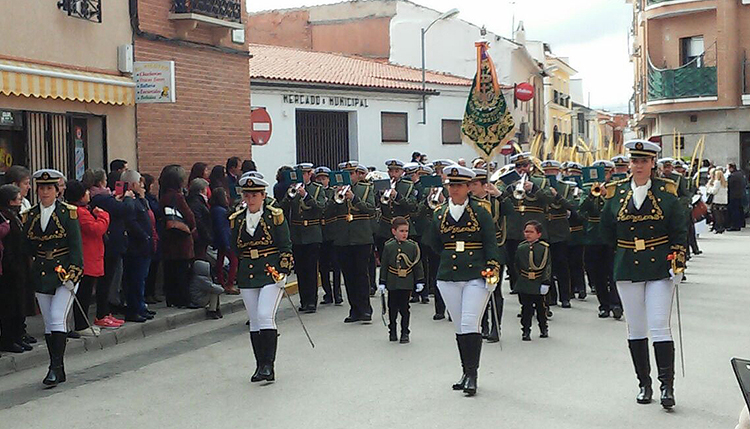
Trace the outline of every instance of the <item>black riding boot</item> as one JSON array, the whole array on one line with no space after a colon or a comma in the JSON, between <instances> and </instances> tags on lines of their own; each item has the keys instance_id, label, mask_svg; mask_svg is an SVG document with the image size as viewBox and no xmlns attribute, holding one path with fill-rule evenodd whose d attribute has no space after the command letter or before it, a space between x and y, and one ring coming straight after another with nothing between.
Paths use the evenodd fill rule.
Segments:
<instances>
[{"instance_id":1,"label":"black riding boot","mask_svg":"<svg viewBox=\"0 0 750 429\"><path fill-rule=\"evenodd\" d=\"M650 361L648 345L648 339L640 339L636 340L628 340L629 349L638 380L640 389L636 399L638 404L647 404L651 403L653 394L652 387L652 381L650 375Z\"/></svg>"},{"instance_id":2,"label":"black riding boot","mask_svg":"<svg viewBox=\"0 0 750 429\"><path fill-rule=\"evenodd\" d=\"M477 380L480 357L481 353L482 339L481 334L477 333L473 334L468 334L464 335L466 343L467 352L466 359L466 381L463 390L468 396L475 396L477 389Z\"/></svg>"},{"instance_id":3,"label":"black riding boot","mask_svg":"<svg viewBox=\"0 0 750 429\"><path fill-rule=\"evenodd\" d=\"M661 404L663 408L670 409L675 406L674 387L674 372L675 356L674 341L667 341L665 342L657 342L653 344L655 352L656 361L658 370L658 378L661 384L660 388L661 392Z\"/></svg>"},{"instance_id":4,"label":"black riding boot","mask_svg":"<svg viewBox=\"0 0 750 429\"><path fill-rule=\"evenodd\" d=\"M264 356L263 341L262 343L260 332L250 332L251 343L256 363L256 368L251 378L251 382L258 382L264 380L260 376L260 370L263 360Z\"/></svg>"},{"instance_id":5,"label":"black riding boot","mask_svg":"<svg viewBox=\"0 0 750 429\"><path fill-rule=\"evenodd\" d=\"M466 367L466 353L466 335L456 334L456 339L460 356L462 369L462 376L460 380L452 386L453 390L463 390L465 386L467 380Z\"/></svg>"},{"instance_id":6,"label":"black riding boot","mask_svg":"<svg viewBox=\"0 0 750 429\"><path fill-rule=\"evenodd\" d=\"M276 329L260 330L261 339L263 344L263 354L264 356L263 363L259 371L259 375L263 381L275 381L274 365L277 347L278 338Z\"/></svg>"},{"instance_id":7,"label":"black riding boot","mask_svg":"<svg viewBox=\"0 0 750 429\"><path fill-rule=\"evenodd\" d=\"M50 359L50 364L48 372L42 383L47 386L52 387L66 381L66 379L63 360L67 338L67 333L63 332L53 332L44 336L48 347Z\"/></svg>"}]
</instances>

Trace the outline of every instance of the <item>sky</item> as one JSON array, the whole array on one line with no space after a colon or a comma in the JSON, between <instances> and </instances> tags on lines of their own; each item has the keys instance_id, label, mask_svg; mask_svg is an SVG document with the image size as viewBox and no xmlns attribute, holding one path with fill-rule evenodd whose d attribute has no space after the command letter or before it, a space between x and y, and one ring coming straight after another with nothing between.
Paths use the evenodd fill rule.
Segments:
<instances>
[{"instance_id":1,"label":"sky","mask_svg":"<svg viewBox=\"0 0 750 429\"><path fill-rule=\"evenodd\" d=\"M632 93L633 69L628 56L628 34L632 16L632 6L623 0L471 0L415 0L414 2L442 12L456 7L460 10L459 18L480 26L485 25L489 31L510 38L515 16L515 24L523 20L528 40L540 40L550 44L553 54L569 58L569 64L579 72L574 78L583 78L584 101L587 102L590 93L590 106L617 112L627 112L628 102ZM276 9L332 3L337 1L293 0L274 0L270 3L253 0L247 0L249 11L268 10L270 4Z\"/></svg>"}]
</instances>

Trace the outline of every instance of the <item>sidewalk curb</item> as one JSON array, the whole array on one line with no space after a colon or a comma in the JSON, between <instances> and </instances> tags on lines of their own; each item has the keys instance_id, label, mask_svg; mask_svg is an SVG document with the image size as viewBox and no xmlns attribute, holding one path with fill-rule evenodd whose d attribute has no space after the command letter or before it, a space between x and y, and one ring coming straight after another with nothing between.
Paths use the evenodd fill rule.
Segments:
<instances>
[{"instance_id":1,"label":"sidewalk curb","mask_svg":"<svg viewBox=\"0 0 750 429\"><path fill-rule=\"evenodd\" d=\"M68 340L65 355L70 356L102 350L127 342L159 334L180 327L191 325L206 320L205 309L185 309L169 315L155 318L143 324L129 323L115 330L103 329L98 337L83 337L77 340ZM34 350L18 354L3 353L0 357L0 377L25 370L49 364L49 359L46 346L42 339L35 345ZM220 306L222 313L229 314L245 311L244 304L240 296L226 296L222 299L226 300ZM290 296L298 293L297 281L288 283L286 289Z\"/></svg>"}]
</instances>

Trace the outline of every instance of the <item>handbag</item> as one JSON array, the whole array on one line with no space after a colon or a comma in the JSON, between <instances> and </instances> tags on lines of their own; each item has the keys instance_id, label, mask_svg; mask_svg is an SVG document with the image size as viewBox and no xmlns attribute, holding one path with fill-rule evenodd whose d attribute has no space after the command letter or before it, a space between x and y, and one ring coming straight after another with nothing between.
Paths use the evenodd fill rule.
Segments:
<instances>
[{"instance_id":1,"label":"handbag","mask_svg":"<svg viewBox=\"0 0 750 429\"><path fill-rule=\"evenodd\" d=\"M191 235L191 230L185 221L181 212L175 207L165 206L164 209L165 230L174 232L180 235ZM173 206L175 201L176 196L172 201Z\"/></svg>"},{"instance_id":2,"label":"handbag","mask_svg":"<svg viewBox=\"0 0 750 429\"><path fill-rule=\"evenodd\" d=\"M694 222L698 222L706 218L708 211L707 205L701 200L694 204L692 211L692 217Z\"/></svg>"}]
</instances>

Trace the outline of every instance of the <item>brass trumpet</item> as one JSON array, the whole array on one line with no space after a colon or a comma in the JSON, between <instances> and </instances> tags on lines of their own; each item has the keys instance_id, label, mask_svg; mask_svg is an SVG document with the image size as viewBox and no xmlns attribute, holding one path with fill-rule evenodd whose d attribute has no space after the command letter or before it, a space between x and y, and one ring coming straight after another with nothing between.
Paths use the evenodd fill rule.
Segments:
<instances>
[{"instance_id":1,"label":"brass trumpet","mask_svg":"<svg viewBox=\"0 0 750 429\"><path fill-rule=\"evenodd\" d=\"M523 174L517 184L515 185L513 193L514 198L520 200L524 199L526 194L525 185L527 181L527 175Z\"/></svg>"},{"instance_id":2,"label":"brass trumpet","mask_svg":"<svg viewBox=\"0 0 750 429\"><path fill-rule=\"evenodd\" d=\"M430 209L435 210L440 204L440 199L442 195L443 187L433 187L430 192L427 199L427 204Z\"/></svg>"},{"instance_id":3,"label":"brass trumpet","mask_svg":"<svg viewBox=\"0 0 750 429\"><path fill-rule=\"evenodd\" d=\"M297 183L295 184L290 186L287 193L288 197L293 199L294 198L298 195L299 191L304 185L303 183Z\"/></svg>"},{"instance_id":4,"label":"brass trumpet","mask_svg":"<svg viewBox=\"0 0 750 429\"><path fill-rule=\"evenodd\" d=\"M391 182L391 187L382 194L380 200L381 204L389 204L393 198L393 192L395 188L397 181L397 179L392 179Z\"/></svg>"},{"instance_id":5,"label":"brass trumpet","mask_svg":"<svg viewBox=\"0 0 750 429\"><path fill-rule=\"evenodd\" d=\"M346 196L347 192L351 189L351 185L346 185L344 186L338 190L334 196L334 200L336 204L343 204L346 200Z\"/></svg>"},{"instance_id":6,"label":"brass trumpet","mask_svg":"<svg viewBox=\"0 0 750 429\"><path fill-rule=\"evenodd\" d=\"M601 196L603 189L601 183L595 182L594 184L593 182L590 192L591 196L596 197L597 197Z\"/></svg>"}]
</instances>

